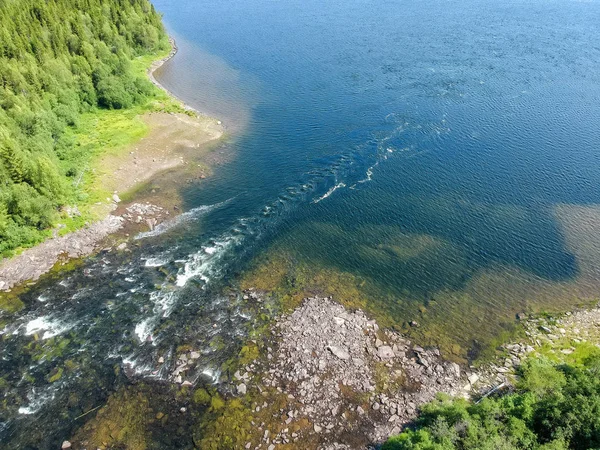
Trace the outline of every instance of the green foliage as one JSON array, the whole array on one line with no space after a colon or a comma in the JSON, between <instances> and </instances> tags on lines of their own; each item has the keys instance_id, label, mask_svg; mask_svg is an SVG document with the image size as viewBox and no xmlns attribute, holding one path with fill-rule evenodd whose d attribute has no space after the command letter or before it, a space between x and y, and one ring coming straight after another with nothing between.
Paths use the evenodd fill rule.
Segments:
<instances>
[{"instance_id":1,"label":"green foliage","mask_svg":"<svg viewBox=\"0 0 600 450\"><path fill-rule=\"evenodd\" d=\"M516 392L496 398L486 398L477 405L462 399L452 399L444 395L424 406L414 428L389 439L383 446L383 450L499 449L542 449L547 450L600 448L600 357L590 357L581 365L557 365L544 358L529 359L522 367Z\"/></svg>"},{"instance_id":2,"label":"green foliage","mask_svg":"<svg viewBox=\"0 0 600 450\"><path fill-rule=\"evenodd\" d=\"M35 244L48 235L47 231L57 223L59 207L80 199L82 169L89 156L79 148L76 137L82 114L99 109L124 109L143 103L155 92L150 82L130 63L133 59L166 50L169 45L160 18L148 0L0 0L0 255L6 255L16 248Z\"/></svg>"}]
</instances>

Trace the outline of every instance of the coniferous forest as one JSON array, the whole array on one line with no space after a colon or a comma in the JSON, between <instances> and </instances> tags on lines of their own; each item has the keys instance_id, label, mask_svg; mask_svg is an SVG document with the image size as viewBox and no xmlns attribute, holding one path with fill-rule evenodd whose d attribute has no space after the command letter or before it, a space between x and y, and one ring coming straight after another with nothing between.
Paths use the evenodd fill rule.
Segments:
<instances>
[{"instance_id":1,"label":"coniferous forest","mask_svg":"<svg viewBox=\"0 0 600 450\"><path fill-rule=\"evenodd\" d=\"M64 205L77 202L77 187L82 175L85 147L80 147L69 129L75 129L82 114L101 109L124 109L142 103L155 89L148 79L132 69L132 60L136 57L167 49L168 41L159 15L147 0L0 0L0 254L8 254L15 248L32 245L44 238L57 222L59 211Z\"/></svg>"}]
</instances>

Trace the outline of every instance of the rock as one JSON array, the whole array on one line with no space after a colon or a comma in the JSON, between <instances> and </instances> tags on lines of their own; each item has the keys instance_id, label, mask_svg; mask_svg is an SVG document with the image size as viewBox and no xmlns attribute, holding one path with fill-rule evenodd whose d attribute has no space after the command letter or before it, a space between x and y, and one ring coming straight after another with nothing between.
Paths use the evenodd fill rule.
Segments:
<instances>
[{"instance_id":1,"label":"rock","mask_svg":"<svg viewBox=\"0 0 600 450\"><path fill-rule=\"evenodd\" d=\"M419 327L419 323L418 322L413 320L414 321L412 321L408 324L412 327Z\"/></svg>"},{"instance_id":2,"label":"rock","mask_svg":"<svg viewBox=\"0 0 600 450\"><path fill-rule=\"evenodd\" d=\"M269 445L268 450L273 450L275 449L275 445L274 444L270 444L272 445Z\"/></svg>"},{"instance_id":3,"label":"rock","mask_svg":"<svg viewBox=\"0 0 600 450\"><path fill-rule=\"evenodd\" d=\"M72 446L71 442L65 440L62 444L61 449L70 449Z\"/></svg>"},{"instance_id":4,"label":"rock","mask_svg":"<svg viewBox=\"0 0 600 450\"><path fill-rule=\"evenodd\" d=\"M193 352L190 352L190 359L192 359L192 360L200 358L200 353L195 351L191 351Z\"/></svg>"},{"instance_id":5,"label":"rock","mask_svg":"<svg viewBox=\"0 0 600 450\"><path fill-rule=\"evenodd\" d=\"M322 427L316 424L314 424L314 430L316 433L320 433L322 431Z\"/></svg>"},{"instance_id":6,"label":"rock","mask_svg":"<svg viewBox=\"0 0 600 450\"><path fill-rule=\"evenodd\" d=\"M383 346L383 342L379 339L376 339L375 343L375 347L378 348L382 346Z\"/></svg>"},{"instance_id":7,"label":"rock","mask_svg":"<svg viewBox=\"0 0 600 450\"><path fill-rule=\"evenodd\" d=\"M479 379L479 375L475 374L477 373L472 373L472 374L468 376L468 380L471 385L475 384Z\"/></svg>"},{"instance_id":8,"label":"rock","mask_svg":"<svg viewBox=\"0 0 600 450\"><path fill-rule=\"evenodd\" d=\"M336 346L330 346L326 347L331 351L331 353L340 359L344 360L348 360L350 357L350 355L344 348Z\"/></svg>"},{"instance_id":9,"label":"rock","mask_svg":"<svg viewBox=\"0 0 600 450\"><path fill-rule=\"evenodd\" d=\"M120 203L121 201L121 200L117 194L115 194L117 193L113 194L112 198L115 203Z\"/></svg>"},{"instance_id":10,"label":"rock","mask_svg":"<svg viewBox=\"0 0 600 450\"><path fill-rule=\"evenodd\" d=\"M345 323L345 319L339 317L335 317L333 318L336 324L336 325L341 326Z\"/></svg>"},{"instance_id":11,"label":"rock","mask_svg":"<svg viewBox=\"0 0 600 450\"><path fill-rule=\"evenodd\" d=\"M126 249L127 247L127 243L124 242L122 243L117 246L117 250L121 251Z\"/></svg>"},{"instance_id":12,"label":"rock","mask_svg":"<svg viewBox=\"0 0 600 450\"><path fill-rule=\"evenodd\" d=\"M380 347L379 347L377 351L377 355L382 359L389 359L394 357L395 355L391 347L389 346L384 345Z\"/></svg>"},{"instance_id":13,"label":"rock","mask_svg":"<svg viewBox=\"0 0 600 450\"><path fill-rule=\"evenodd\" d=\"M461 371L460 366L456 363L452 362L449 367L451 371L457 378L460 377Z\"/></svg>"},{"instance_id":14,"label":"rock","mask_svg":"<svg viewBox=\"0 0 600 450\"><path fill-rule=\"evenodd\" d=\"M246 384L242 383L237 386L237 391L239 395L245 395L247 391L247 387Z\"/></svg>"},{"instance_id":15,"label":"rock","mask_svg":"<svg viewBox=\"0 0 600 450\"><path fill-rule=\"evenodd\" d=\"M359 415L364 415L365 413L364 409L360 406L357 406L356 410Z\"/></svg>"},{"instance_id":16,"label":"rock","mask_svg":"<svg viewBox=\"0 0 600 450\"><path fill-rule=\"evenodd\" d=\"M375 402L374 404L373 402L372 409L376 411L380 409L381 405L379 403Z\"/></svg>"}]
</instances>

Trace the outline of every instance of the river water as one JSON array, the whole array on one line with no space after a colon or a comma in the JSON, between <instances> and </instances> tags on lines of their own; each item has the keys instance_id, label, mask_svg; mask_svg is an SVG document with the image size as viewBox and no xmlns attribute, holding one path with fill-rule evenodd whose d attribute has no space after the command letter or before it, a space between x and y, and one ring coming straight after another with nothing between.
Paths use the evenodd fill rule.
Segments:
<instances>
[{"instance_id":1,"label":"river water","mask_svg":"<svg viewBox=\"0 0 600 450\"><path fill-rule=\"evenodd\" d=\"M414 336L426 343L454 342L472 352L514 323L514 314L523 310L560 309L596 297L600 283L600 163L600 5L594 1L542 0L495 2L481 0L383 1L246 0L210 2L156 0L156 5L181 50L156 76L170 90L191 105L223 120L229 133L224 143L231 157L200 185L185 186L185 216L151 234L141 235L130 253L100 253L73 270L47 279L21 297L25 307L2 332L0 371L5 401L0 412L0 438L7 448L51 448L72 429L75 417L102 402L116 386L138 379L165 381L175 347L191 340L202 353L198 382L219 383L221 363L233 354L253 323L253 315L232 287L250 263L276 249L301 263L349 274L365 281L369 306L399 323L414 320L422 324ZM166 357L165 365L157 365L158 356Z\"/></svg>"}]
</instances>

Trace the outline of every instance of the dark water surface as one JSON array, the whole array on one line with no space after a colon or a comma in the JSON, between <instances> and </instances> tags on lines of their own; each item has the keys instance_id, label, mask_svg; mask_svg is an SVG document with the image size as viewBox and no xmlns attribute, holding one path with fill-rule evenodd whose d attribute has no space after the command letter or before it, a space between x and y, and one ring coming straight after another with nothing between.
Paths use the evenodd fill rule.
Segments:
<instances>
[{"instance_id":1,"label":"dark water surface","mask_svg":"<svg viewBox=\"0 0 600 450\"><path fill-rule=\"evenodd\" d=\"M218 382L220 364L231 355L251 325L253 313L222 290L256 257L275 248L315 267L331 268L360 277L379 295L373 302L398 322L419 318L423 340L456 340L463 346L477 346L477 333L496 333L519 309L569 306L578 299L594 297L600 284L600 188L600 4L593 1L542 1L496 2L477 0L416 2L396 1L158 1L154 1L179 44L180 53L157 74L166 87L195 107L222 119L228 126L227 146L235 157L217 169L214 177L183 192L188 215L168 231L145 236L130 254L100 254L60 279L48 279L22 297L26 306L3 331L0 373L6 401L0 413L0 439L10 448L50 448L76 425L73 418L105 400L108 391L132 378L164 380L176 346L191 339L204 356L196 380ZM166 365L157 364L158 356L166 356ZM59 380L48 381L63 367ZM215 346L216 338L231 345Z\"/></svg>"}]
</instances>

